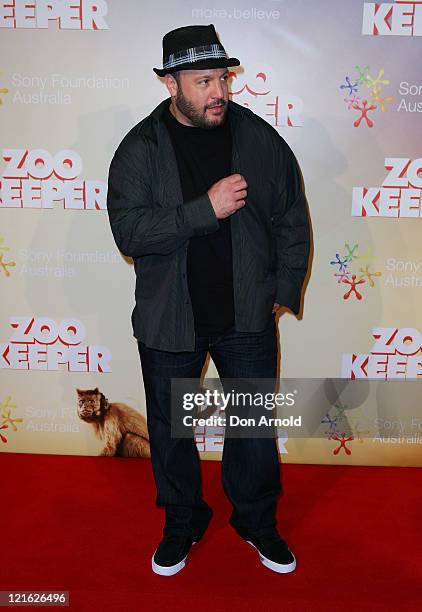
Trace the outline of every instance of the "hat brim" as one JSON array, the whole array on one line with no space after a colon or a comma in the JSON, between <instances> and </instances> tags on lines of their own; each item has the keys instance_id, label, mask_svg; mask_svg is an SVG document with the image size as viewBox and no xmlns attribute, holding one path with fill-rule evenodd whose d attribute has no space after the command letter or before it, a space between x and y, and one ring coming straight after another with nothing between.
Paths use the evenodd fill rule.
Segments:
<instances>
[{"instance_id":1,"label":"hat brim","mask_svg":"<svg viewBox=\"0 0 422 612\"><path fill-rule=\"evenodd\" d=\"M212 58L208 59L202 60L192 63L186 63L170 68L165 69L153 68L153 70L158 76L162 77L167 74L171 74L180 70L198 70L210 68L219 68L235 66L240 66L240 61L236 58Z\"/></svg>"}]
</instances>

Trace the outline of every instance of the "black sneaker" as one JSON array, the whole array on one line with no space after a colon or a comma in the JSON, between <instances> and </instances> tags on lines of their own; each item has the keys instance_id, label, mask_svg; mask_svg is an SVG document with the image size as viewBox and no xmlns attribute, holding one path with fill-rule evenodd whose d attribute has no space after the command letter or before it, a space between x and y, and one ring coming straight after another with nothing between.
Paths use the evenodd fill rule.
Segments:
<instances>
[{"instance_id":1,"label":"black sneaker","mask_svg":"<svg viewBox=\"0 0 422 612\"><path fill-rule=\"evenodd\" d=\"M288 573L294 571L296 567L296 561L295 557L288 547L286 542L280 536L277 531L258 537L250 538L246 541L258 550L260 560L263 565L276 572L281 573Z\"/></svg>"},{"instance_id":2,"label":"black sneaker","mask_svg":"<svg viewBox=\"0 0 422 612\"><path fill-rule=\"evenodd\" d=\"M161 575L168 576L176 574L185 566L187 557L192 545L196 543L191 537L173 534L164 536L152 558L152 571Z\"/></svg>"}]
</instances>

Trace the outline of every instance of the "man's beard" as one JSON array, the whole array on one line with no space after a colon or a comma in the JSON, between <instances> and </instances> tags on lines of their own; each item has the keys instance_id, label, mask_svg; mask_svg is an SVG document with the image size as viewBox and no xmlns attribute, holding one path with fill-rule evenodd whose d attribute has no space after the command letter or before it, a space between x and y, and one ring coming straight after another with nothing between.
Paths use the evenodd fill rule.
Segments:
<instances>
[{"instance_id":1,"label":"man's beard","mask_svg":"<svg viewBox=\"0 0 422 612\"><path fill-rule=\"evenodd\" d=\"M197 109L183 94L180 87L179 88L176 96L175 103L180 112L192 122L193 126L208 129L212 129L223 124L225 120L227 108L227 102L223 99L216 100L211 104L214 106L221 104L223 105L223 115L216 115L217 121L208 118L206 114L207 112L205 108L203 113Z\"/></svg>"}]
</instances>

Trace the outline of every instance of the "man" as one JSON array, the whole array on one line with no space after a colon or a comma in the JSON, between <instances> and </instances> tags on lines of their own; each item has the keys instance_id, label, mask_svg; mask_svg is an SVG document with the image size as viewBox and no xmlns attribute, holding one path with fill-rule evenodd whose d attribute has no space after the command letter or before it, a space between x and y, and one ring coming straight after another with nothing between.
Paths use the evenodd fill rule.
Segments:
<instances>
[{"instance_id":1,"label":"man","mask_svg":"<svg viewBox=\"0 0 422 612\"><path fill-rule=\"evenodd\" d=\"M163 537L152 558L152 571L162 575L173 575L184 567L191 545L201 539L214 512L202 498L199 455L193 439L171 438L171 378L199 379L209 351L221 378L275 378L277 358L276 311L282 304L298 315L309 252L309 224L299 168L290 147L269 124L249 110L229 100L227 67L240 65L239 59L228 57L212 26L186 26L170 32L163 37L163 68L153 70L164 79L170 95L128 133L115 152L109 171L108 210L113 237L122 253L134 259L136 278L136 304L132 317L134 335L137 339L145 390L152 466L157 489L157 505L166 507ZM294 571L296 559L276 530L276 501L281 489L276 438L225 438L222 458L222 484L234 508L229 523L242 538L257 548L261 562L278 573Z\"/></svg>"}]
</instances>

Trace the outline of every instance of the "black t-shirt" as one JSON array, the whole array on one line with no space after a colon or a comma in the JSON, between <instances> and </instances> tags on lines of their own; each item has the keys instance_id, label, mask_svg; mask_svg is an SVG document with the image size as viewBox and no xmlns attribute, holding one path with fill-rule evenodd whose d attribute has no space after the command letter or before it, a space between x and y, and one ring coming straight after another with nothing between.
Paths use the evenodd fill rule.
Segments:
<instances>
[{"instance_id":1,"label":"black t-shirt","mask_svg":"<svg viewBox=\"0 0 422 612\"><path fill-rule=\"evenodd\" d=\"M187 256L187 276L194 317L196 335L222 334L234 325L234 309L231 230L230 216L219 220L219 229L209 235L190 238ZM186 202L205 193L217 181L231 174L231 149L232 145L230 127L226 118L224 124L211 129L189 126L180 123L167 107L163 115L163 120L169 131L176 156L184 201Z\"/></svg>"}]
</instances>

